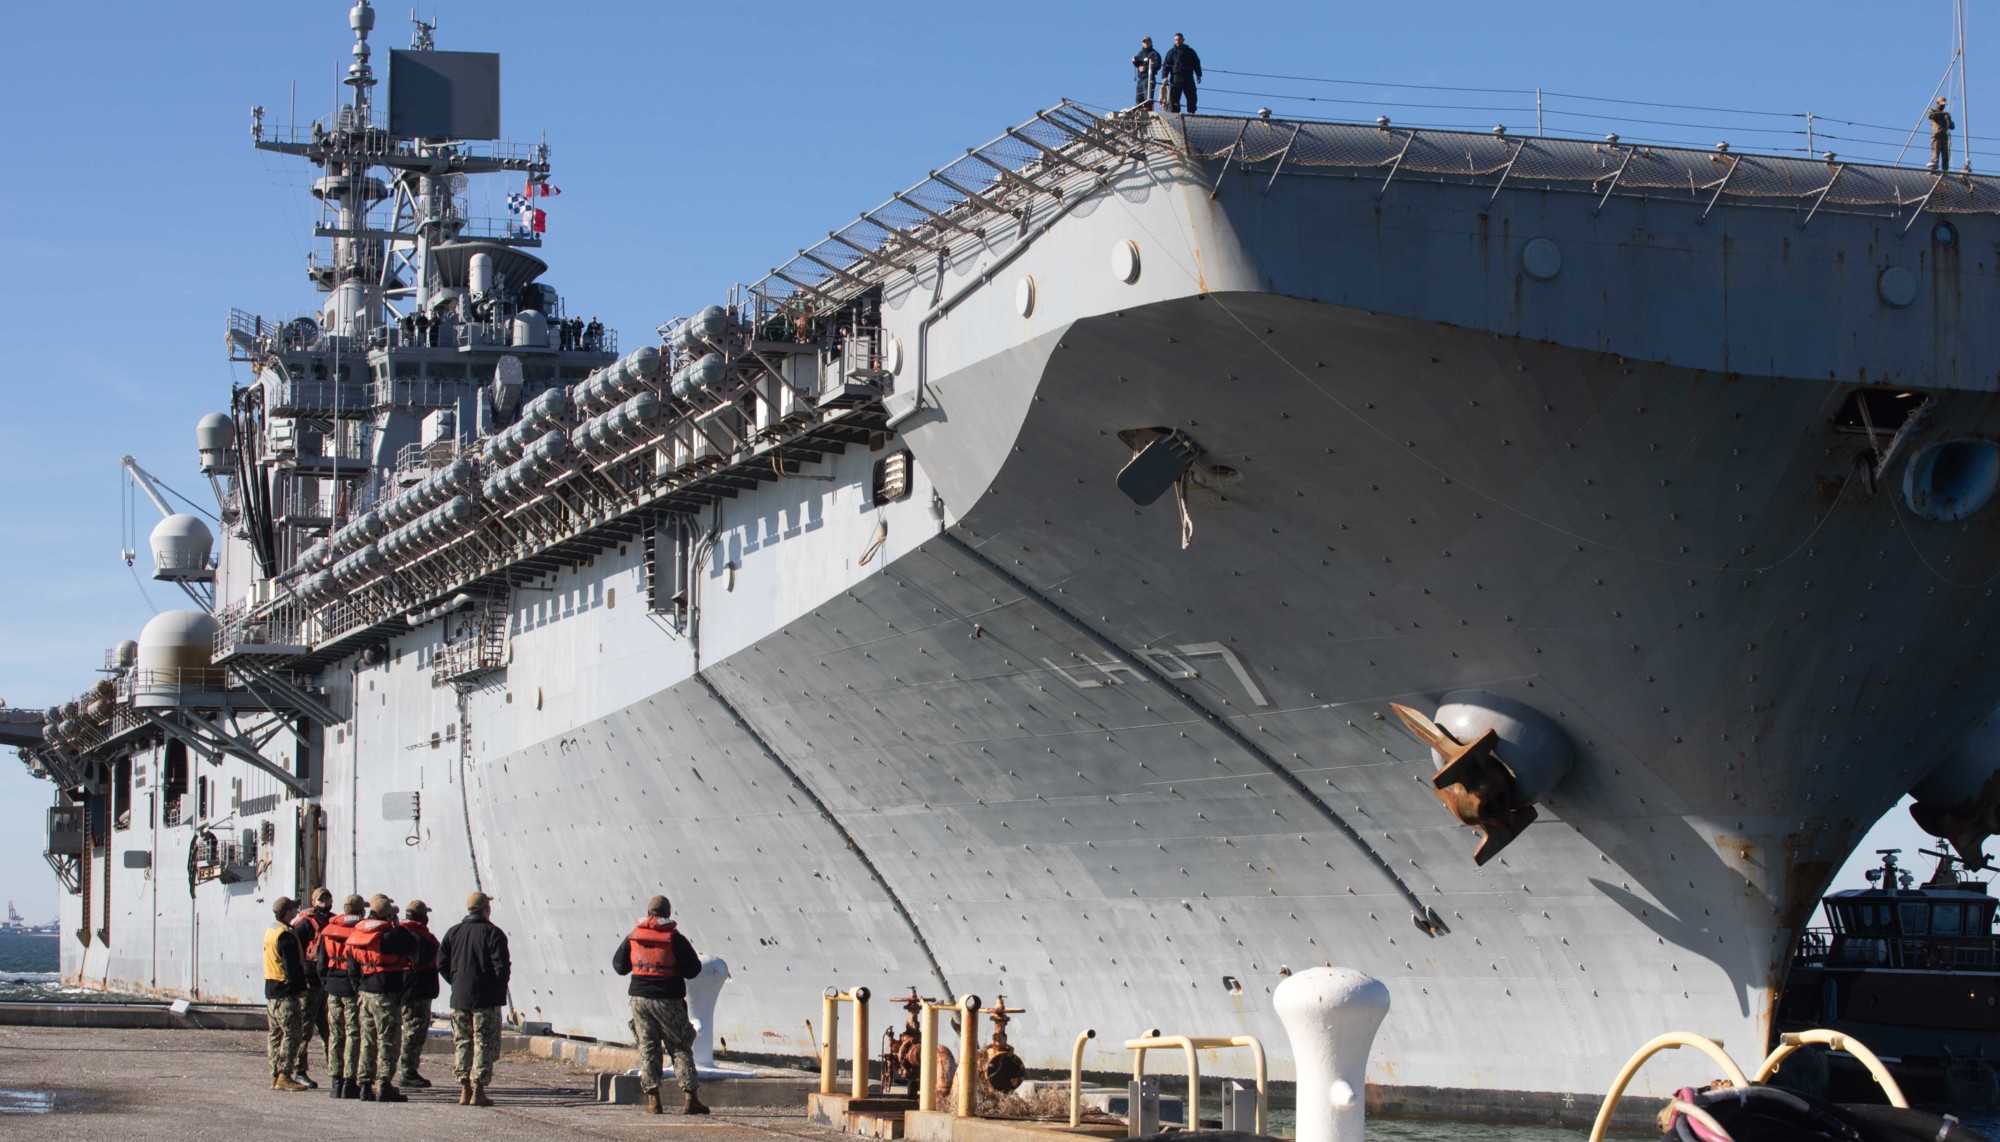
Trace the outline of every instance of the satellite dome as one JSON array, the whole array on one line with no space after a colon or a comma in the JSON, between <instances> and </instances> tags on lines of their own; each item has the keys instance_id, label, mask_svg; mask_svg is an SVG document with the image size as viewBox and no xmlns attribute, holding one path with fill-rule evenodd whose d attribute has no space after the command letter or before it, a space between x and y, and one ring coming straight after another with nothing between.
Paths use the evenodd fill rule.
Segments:
<instances>
[{"instance_id":1,"label":"satellite dome","mask_svg":"<svg viewBox=\"0 0 2000 1142\"><path fill-rule=\"evenodd\" d=\"M226 414L212 412L201 417L196 426L197 447L203 451L227 449L233 444L234 434L234 425Z\"/></svg>"},{"instance_id":2,"label":"satellite dome","mask_svg":"<svg viewBox=\"0 0 2000 1142\"><path fill-rule=\"evenodd\" d=\"M162 520L151 532L150 545L158 577L169 578L196 572L207 573L214 535L198 517L187 513L177 513Z\"/></svg>"},{"instance_id":3,"label":"satellite dome","mask_svg":"<svg viewBox=\"0 0 2000 1142\"><path fill-rule=\"evenodd\" d=\"M210 666L215 635L220 631L220 624L207 612L195 610L177 610L160 613L147 623L137 641L136 664L141 671L199 668Z\"/></svg>"},{"instance_id":4,"label":"satellite dome","mask_svg":"<svg viewBox=\"0 0 2000 1142\"><path fill-rule=\"evenodd\" d=\"M200 468L204 474L213 475L229 474L234 471L233 445L235 432L233 423L228 415L220 413L209 413L199 420L196 427L196 436Z\"/></svg>"}]
</instances>

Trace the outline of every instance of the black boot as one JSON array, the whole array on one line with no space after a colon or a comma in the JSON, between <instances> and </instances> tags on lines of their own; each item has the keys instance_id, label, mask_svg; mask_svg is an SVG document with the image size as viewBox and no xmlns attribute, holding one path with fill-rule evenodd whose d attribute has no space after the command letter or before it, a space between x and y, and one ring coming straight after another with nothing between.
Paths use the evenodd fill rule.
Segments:
<instances>
[{"instance_id":1,"label":"black boot","mask_svg":"<svg viewBox=\"0 0 2000 1142\"><path fill-rule=\"evenodd\" d=\"M358 1083L359 1090L358 1097L361 1101L377 1101L377 1095L374 1083Z\"/></svg>"},{"instance_id":2,"label":"black boot","mask_svg":"<svg viewBox=\"0 0 2000 1142\"><path fill-rule=\"evenodd\" d=\"M383 1082L378 1085L378 1092L376 1096L376 1101L388 1103L396 1103L407 1102L408 1098L404 1095L392 1084L388 1082Z\"/></svg>"},{"instance_id":3,"label":"black boot","mask_svg":"<svg viewBox=\"0 0 2000 1142\"><path fill-rule=\"evenodd\" d=\"M361 1098L361 1084L353 1078L344 1079L344 1092L342 1097L349 1100L356 1100Z\"/></svg>"},{"instance_id":4,"label":"black boot","mask_svg":"<svg viewBox=\"0 0 2000 1142\"><path fill-rule=\"evenodd\" d=\"M330 1089L330 1098L340 1099L345 1097L346 1079L335 1075L331 1080Z\"/></svg>"}]
</instances>

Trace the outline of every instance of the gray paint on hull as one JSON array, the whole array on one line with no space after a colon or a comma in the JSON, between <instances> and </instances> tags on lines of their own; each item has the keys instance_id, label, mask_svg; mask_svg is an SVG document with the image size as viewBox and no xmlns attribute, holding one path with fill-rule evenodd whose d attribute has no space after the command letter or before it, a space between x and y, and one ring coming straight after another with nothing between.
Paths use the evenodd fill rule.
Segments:
<instances>
[{"instance_id":1,"label":"gray paint on hull","mask_svg":"<svg viewBox=\"0 0 2000 1142\"><path fill-rule=\"evenodd\" d=\"M838 834L857 859L863 864L874 883L882 890L920 948L943 995L952 996L956 994L917 922L863 847L859 844L814 791L799 777L798 773L743 716L739 708L698 669L694 676L706 692L758 746L802 794L806 796L825 822Z\"/></svg>"}]
</instances>

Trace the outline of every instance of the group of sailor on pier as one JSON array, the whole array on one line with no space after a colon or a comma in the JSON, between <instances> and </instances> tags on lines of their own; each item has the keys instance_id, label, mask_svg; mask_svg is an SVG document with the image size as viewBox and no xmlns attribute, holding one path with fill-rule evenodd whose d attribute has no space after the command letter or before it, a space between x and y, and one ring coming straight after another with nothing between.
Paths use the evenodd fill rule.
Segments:
<instances>
[{"instance_id":1,"label":"group of sailor on pier","mask_svg":"<svg viewBox=\"0 0 2000 1142\"><path fill-rule=\"evenodd\" d=\"M442 983L451 984L450 1009L459 1105L487 1107L511 973L507 935L491 920L492 899L482 891L470 894L465 917L438 939L428 928L430 908L416 899L402 909L386 894L347 896L336 915L330 890L320 887L304 910L290 896L277 899L263 941L271 1089L293 1093L319 1087L308 1073L309 1046L315 1033L323 1043L333 1098L394 1103L409 1101L401 1089L433 1086L417 1071ZM697 1096L698 1077L692 1051L696 1034L686 1006L686 982L702 972L699 955L671 917L670 900L657 895L612 956L613 971L630 977L631 1028L642 1055L641 1080L650 1114L664 1112L659 1091L663 1058L671 1058L684 1096L682 1114L709 1114Z\"/></svg>"}]
</instances>

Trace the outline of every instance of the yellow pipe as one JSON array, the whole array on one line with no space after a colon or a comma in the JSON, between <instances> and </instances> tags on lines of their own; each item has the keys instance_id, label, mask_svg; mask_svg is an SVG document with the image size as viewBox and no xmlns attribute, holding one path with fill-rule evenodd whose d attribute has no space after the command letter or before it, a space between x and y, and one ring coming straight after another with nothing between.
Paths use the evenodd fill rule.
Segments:
<instances>
[{"instance_id":1,"label":"yellow pipe","mask_svg":"<svg viewBox=\"0 0 2000 1142\"><path fill-rule=\"evenodd\" d=\"M1845 1051L1862 1063L1881 1088L1892 1106L1906 1109L1908 1104L1899 1085L1876 1054L1859 1041L1829 1029L1814 1029L1795 1033L1785 1033L1780 1036L1780 1043L1764 1061L1756 1073L1754 1081L1763 1084L1777 1069L1784 1059L1804 1046L1818 1044L1836 1051Z\"/></svg>"},{"instance_id":2,"label":"yellow pipe","mask_svg":"<svg viewBox=\"0 0 2000 1142\"><path fill-rule=\"evenodd\" d=\"M980 1067L975 1056L977 1041L977 1025L981 1002L978 996L968 993L960 997L961 1029L960 1056L955 1084L957 1117L972 1117L975 1109L975 1089Z\"/></svg>"},{"instance_id":3,"label":"yellow pipe","mask_svg":"<svg viewBox=\"0 0 2000 1142\"><path fill-rule=\"evenodd\" d=\"M1723 1068L1732 1085L1740 1087L1749 1085L1749 1081L1735 1062L1716 1041L1687 1032L1668 1032L1648 1041L1623 1066L1600 1108L1589 1137L1589 1142L1602 1142L1615 1107L1628 1084L1645 1062L1660 1051L1688 1046L1700 1050Z\"/></svg>"},{"instance_id":4,"label":"yellow pipe","mask_svg":"<svg viewBox=\"0 0 2000 1142\"><path fill-rule=\"evenodd\" d=\"M1255 1082L1257 1097L1255 1116L1254 1133L1261 1135L1267 1134L1268 1088L1266 1058L1260 1040L1253 1036L1239 1035L1230 1037L1230 1045L1250 1048L1253 1054Z\"/></svg>"},{"instance_id":5,"label":"yellow pipe","mask_svg":"<svg viewBox=\"0 0 2000 1142\"><path fill-rule=\"evenodd\" d=\"M1188 1073L1188 1096L1184 1111L1188 1130L1199 1129L1199 1069L1196 1051L1198 1042L1205 1047L1225 1046L1232 1045L1230 1040L1222 1038L1207 1038L1198 1040L1188 1036L1160 1036L1156 1030L1147 1037L1125 1041L1126 1048L1134 1051L1134 1082L1143 1081L1146 1054L1148 1050L1178 1048L1183 1051ZM1136 1116L1137 1108L1132 1107L1130 1112Z\"/></svg>"},{"instance_id":6,"label":"yellow pipe","mask_svg":"<svg viewBox=\"0 0 2000 1142\"><path fill-rule=\"evenodd\" d=\"M919 1110L936 1111L937 1078L936 1051L938 1005L925 1000L922 1005L920 1023L920 1051Z\"/></svg>"},{"instance_id":7,"label":"yellow pipe","mask_svg":"<svg viewBox=\"0 0 2000 1142\"><path fill-rule=\"evenodd\" d=\"M869 1018L868 1005L871 993L867 987L857 987L847 994L854 1007L853 1053L854 1057L851 1091L852 1098L864 1099L868 1096L869 1064L870 1056L868 1036L869 1028Z\"/></svg>"},{"instance_id":8,"label":"yellow pipe","mask_svg":"<svg viewBox=\"0 0 2000 1142\"><path fill-rule=\"evenodd\" d=\"M819 1092L824 1095L832 1095L836 1090L838 1010L840 995L835 989L828 988L823 995L822 1017L823 1037L820 1047L821 1070Z\"/></svg>"},{"instance_id":9,"label":"yellow pipe","mask_svg":"<svg viewBox=\"0 0 2000 1142\"><path fill-rule=\"evenodd\" d=\"M1097 1036L1095 1029L1087 1029L1078 1035L1073 1046L1070 1085L1069 1114L1069 1126L1073 1128L1081 1126L1081 1108L1080 1101L1082 1060L1086 1043Z\"/></svg>"}]
</instances>

